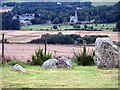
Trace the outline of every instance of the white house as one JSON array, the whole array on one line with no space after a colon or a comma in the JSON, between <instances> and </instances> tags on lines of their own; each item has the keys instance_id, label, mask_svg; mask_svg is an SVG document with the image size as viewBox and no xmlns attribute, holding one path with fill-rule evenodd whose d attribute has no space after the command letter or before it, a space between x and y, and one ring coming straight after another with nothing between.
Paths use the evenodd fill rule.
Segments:
<instances>
[{"instance_id":1,"label":"white house","mask_svg":"<svg viewBox=\"0 0 120 90\"><path fill-rule=\"evenodd\" d=\"M20 23L23 25L32 25L31 21L29 21L35 18L34 15L35 14L24 14L22 15L16 15L12 18L15 19L19 18Z\"/></svg>"}]
</instances>

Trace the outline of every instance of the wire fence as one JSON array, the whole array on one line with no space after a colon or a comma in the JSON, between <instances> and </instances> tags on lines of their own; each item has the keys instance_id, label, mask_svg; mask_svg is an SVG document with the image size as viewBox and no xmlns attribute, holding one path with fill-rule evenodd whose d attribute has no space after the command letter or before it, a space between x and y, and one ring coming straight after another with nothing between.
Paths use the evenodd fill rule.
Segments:
<instances>
[{"instance_id":1,"label":"wire fence","mask_svg":"<svg viewBox=\"0 0 120 90\"><path fill-rule=\"evenodd\" d=\"M45 52L45 49L47 54L47 52L51 52L53 55L53 57L62 56L69 57L67 58L72 58L74 56L74 52L78 53L82 51L83 50L83 46L81 45L67 45L69 44L65 45L57 44L52 45L54 44L48 44L46 45L46 49L45 48L45 44L35 44L31 43L33 44L28 43L29 41L33 39L40 38L40 35L21 35L17 34L19 35L15 34L17 35L11 34L2 34L1 41L0 45L2 46L1 51L0 49L2 57L9 57L13 59L17 59L25 61L33 59L31 57L35 52L35 51L39 49L39 48L44 49ZM94 50L94 46L88 46L86 47L89 53Z\"/></svg>"}]
</instances>

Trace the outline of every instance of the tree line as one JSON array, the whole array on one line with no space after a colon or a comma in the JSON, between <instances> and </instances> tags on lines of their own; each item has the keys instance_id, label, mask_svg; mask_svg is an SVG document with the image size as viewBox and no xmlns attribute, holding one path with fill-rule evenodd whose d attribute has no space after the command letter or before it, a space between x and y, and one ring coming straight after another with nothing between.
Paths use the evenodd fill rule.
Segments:
<instances>
[{"instance_id":1,"label":"tree line","mask_svg":"<svg viewBox=\"0 0 120 90\"><path fill-rule=\"evenodd\" d=\"M20 26L21 28L20 23L19 19L13 19L14 14L10 12L6 12L2 13L2 30L20 30Z\"/></svg>"},{"instance_id":2,"label":"tree line","mask_svg":"<svg viewBox=\"0 0 120 90\"><path fill-rule=\"evenodd\" d=\"M70 15L74 15L74 12L77 11L78 15L78 20L81 21L88 21L95 20L95 23L113 23L118 22L120 13L118 9L120 6L120 2L116 3L115 5L109 6L103 5L105 6L97 6L96 8L94 5L93 7L91 2L63 2L60 4L55 3L57 2L32 2L18 3L14 3L11 2L7 3L3 3L3 7L5 5L12 6L14 7L12 11L8 12L6 12L2 13L2 21L3 21L2 25L3 25L2 29L6 30L9 29L20 29L20 25L19 18L14 20L11 18L15 15L20 15L28 13L29 14L35 14L35 18L31 20L32 24L43 24L47 23L48 20L50 20L52 24L57 24L66 23L70 21Z\"/></svg>"},{"instance_id":3,"label":"tree line","mask_svg":"<svg viewBox=\"0 0 120 90\"><path fill-rule=\"evenodd\" d=\"M83 44L83 40L87 41L86 42L86 44L94 44L96 39L96 38L101 37L109 37L106 35L88 35L87 37L87 35L83 37L79 36L81 35L72 34L68 35L64 35L60 32L57 34L52 34L54 35L48 34L43 34L41 38L34 39L29 42L30 43L35 43L40 44L41 43L45 43L47 39L47 43L50 44Z\"/></svg>"}]
</instances>

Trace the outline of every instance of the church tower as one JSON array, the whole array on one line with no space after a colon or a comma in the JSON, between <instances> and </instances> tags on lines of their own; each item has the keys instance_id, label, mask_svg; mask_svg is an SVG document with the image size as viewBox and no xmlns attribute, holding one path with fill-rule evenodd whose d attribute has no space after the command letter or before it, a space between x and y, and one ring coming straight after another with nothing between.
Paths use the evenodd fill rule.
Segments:
<instances>
[{"instance_id":1,"label":"church tower","mask_svg":"<svg viewBox=\"0 0 120 90\"><path fill-rule=\"evenodd\" d=\"M78 22L77 10L76 12L75 10L75 23Z\"/></svg>"},{"instance_id":2,"label":"church tower","mask_svg":"<svg viewBox=\"0 0 120 90\"><path fill-rule=\"evenodd\" d=\"M75 15L73 16L70 15L70 22L75 23L79 22L78 21L77 11L75 11Z\"/></svg>"}]
</instances>

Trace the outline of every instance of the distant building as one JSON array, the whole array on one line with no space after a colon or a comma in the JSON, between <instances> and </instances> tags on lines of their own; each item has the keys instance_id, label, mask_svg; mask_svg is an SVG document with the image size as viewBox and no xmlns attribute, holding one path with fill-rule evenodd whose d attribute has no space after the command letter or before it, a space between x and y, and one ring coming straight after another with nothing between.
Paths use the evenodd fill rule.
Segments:
<instances>
[{"instance_id":1,"label":"distant building","mask_svg":"<svg viewBox=\"0 0 120 90\"><path fill-rule=\"evenodd\" d=\"M71 16L70 14L70 22L73 23L77 23L78 21L77 11L75 11L75 16Z\"/></svg>"},{"instance_id":2,"label":"distant building","mask_svg":"<svg viewBox=\"0 0 120 90\"><path fill-rule=\"evenodd\" d=\"M59 5L63 4L61 2L57 2L58 6Z\"/></svg>"},{"instance_id":3,"label":"distant building","mask_svg":"<svg viewBox=\"0 0 120 90\"><path fill-rule=\"evenodd\" d=\"M19 18L20 23L23 25L32 25L31 21L29 21L35 18L34 15L35 14L24 14L22 15L16 15L12 18L15 19Z\"/></svg>"},{"instance_id":4,"label":"distant building","mask_svg":"<svg viewBox=\"0 0 120 90\"><path fill-rule=\"evenodd\" d=\"M29 21L26 21L22 20L20 21L21 25L28 26L28 25L32 25L33 24Z\"/></svg>"},{"instance_id":5,"label":"distant building","mask_svg":"<svg viewBox=\"0 0 120 90\"><path fill-rule=\"evenodd\" d=\"M47 24L52 24L51 20L47 20Z\"/></svg>"},{"instance_id":6,"label":"distant building","mask_svg":"<svg viewBox=\"0 0 120 90\"><path fill-rule=\"evenodd\" d=\"M19 20L29 20L34 19L34 14L24 14L22 15L16 15L12 18L15 19L17 19L18 16Z\"/></svg>"},{"instance_id":7,"label":"distant building","mask_svg":"<svg viewBox=\"0 0 120 90\"><path fill-rule=\"evenodd\" d=\"M92 21L79 21L83 24L91 24L95 23L95 20L90 20Z\"/></svg>"}]
</instances>

